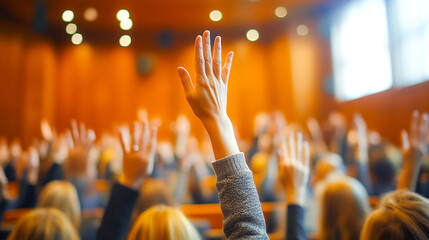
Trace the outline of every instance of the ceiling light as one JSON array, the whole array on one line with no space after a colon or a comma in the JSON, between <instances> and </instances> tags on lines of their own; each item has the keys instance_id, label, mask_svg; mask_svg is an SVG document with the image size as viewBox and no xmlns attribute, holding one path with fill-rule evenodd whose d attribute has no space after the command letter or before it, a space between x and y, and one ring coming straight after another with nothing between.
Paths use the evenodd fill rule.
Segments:
<instances>
[{"instance_id":1,"label":"ceiling light","mask_svg":"<svg viewBox=\"0 0 429 240\"><path fill-rule=\"evenodd\" d=\"M83 40L83 36L79 33L74 33L71 39L71 40L73 44L77 45L81 44Z\"/></svg>"},{"instance_id":2,"label":"ceiling light","mask_svg":"<svg viewBox=\"0 0 429 240\"><path fill-rule=\"evenodd\" d=\"M218 10L213 10L212 12L211 10L210 17L211 20L216 22L221 20L222 18L222 13Z\"/></svg>"},{"instance_id":3,"label":"ceiling light","mask_svg":"<svg viewBox=\"0 0 429 240\"><path fill-rule=\"evenodd\" d=\"M299 25L298 25L296 30L298 35L300 36L304 36L308 35L309 31L308 26L303 24Z\"/></svg>"},{"instance_id":4,"label":"ceiling light","mask_svg":"<svg viewBox=\"0 0 429 240\"><path fill-rule=\"evenodd\" d=\"M97 19L98 15L98 13L96 9L94 8L87 8L84 12L84 16L85 20L89 21L90 22L95 21Z\"/></svg>"},{"instance_id":5,"label":"ceiling light","mask_svg":"<svg viewBox=\"0 0 429 240\"><path fill-rule=\"evenodd\" d=\"M120 28L124 30L128 30L132 28L133 24L132 20L130 19L124 19L126 20L122 20L120 23Z\"/></svg>"},{"instance_id":6,"label":"ceiling light","mask_svg":"<svg viewBox=\"0 0 429 240\"><path fill-rule=\"evenodd\" d=\"M65 10L62 15L62 17L63 21L67 22L71 22L73 20L74 16L74 15L73 11L69 10Z\"/></svg>"},{"instance_id":7,"label":"ceiling light","mask_svg":"<svg viewBox=\"0 0 429 240\"><path fill-rule=\"evenodd\" d=\"M71 35L77 32L77 28L76 24L72 23L69 23L66 27L66 32Z\"/></svg>"},{"instance_id":8,"label":"ceiling light","mask_svg":"<svg viewBox=\"0 0 429 240\"><path fill-rule=\"evenodd\" d=\"M123 9L122 9L118 11L116 16L117 18L117 20L122 21L123 21L129 18L130 16L129 12L127 10Z\"/></svg>"},{"instance_id":9,"label":"ceiling light","mask_svg":"<svg viewBox=\"0 0 429 240\"><path fill-rule=\"evenodd\" d=\"M254 41L258 40L259 36L259 34L257 30L253 29L252 29L248 31L246 35L248 40L250 41Z\"/></svg>"},{"instance_id":10,"label":"ceiling light","mask_svg":"<svg viewBox=\"0 0 429 240\"><path fill-rule=\"evenodd\" d=\"M280 18L282 18L286 17L287 13L287 9L285 7L281 6L280 6L276 8L275 11L275 15Z\"/></svg>"},{"instance_id":11,"label":"ceiling light","mask_svg":"<svg viewBox=\"0 0 429 240\"><path fill-rule=\"evenodd\" d=\"M130 45L131 41L131 37L128 35L123 35L119 40L119 44L123 47L128 47Z\"/></svg>"}]
</instances>

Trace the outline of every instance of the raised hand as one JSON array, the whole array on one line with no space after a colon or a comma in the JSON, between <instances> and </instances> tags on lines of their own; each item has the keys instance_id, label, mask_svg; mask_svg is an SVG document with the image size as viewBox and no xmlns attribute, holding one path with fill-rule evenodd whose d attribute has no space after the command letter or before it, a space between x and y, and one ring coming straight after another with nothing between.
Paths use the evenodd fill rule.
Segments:
<instances>
[{"instance_id":1,"label":"raised hand","mask_svg":"<svg viewBox=\"0 0 429 240\"><path fill-rule=\"evenodd\" d=\"M42 119L40 124L42 136L46 141L52 141L54 137L54 132L51 127L49 123L46 119Z\"/></svg>"},{"instance_id":2,"label":"raised hand","mask_svg":"<svg viewBox=\"0 0 429 240\"><path fill-rule=\"evenodd\" d=\"M176 122L172 124L172 128L176 136L175 149L175 153L178 158L182 158L186 153L190 129L190 125L189 121L186 116L180 114L177 118Z\"/></svg>"},{"instance_id":3,"label":"raised hand","mask_svg":"<svg viewBox=\"0 0 429 240\"><path fill-rule=\"evenodd\" d=\"M357 146L358 148L356 154L356 158L360 163L367 164L368 160L368 147L367 132L367 128L365 120L364 120L360 114L355 114L354 117L354 123L357 133Z\"/></svg>"},{"instance_id":4,"label":"raised hand","mask_svg":"<svg viewBox=\"0 0 429 240\"><path fill-rule=\"evenodd\" d=\"M412 117L410 125L410 137L406 130L402 130L401 133L402 147L404 163L403 171L401 177L399 181L398 188L406 188L414 192L417 182L418 176L424 157L427 153L429 141L428 137L429 131L429 116L426 112L422 114L419 122L419 112L415 110L412 114Z\"/></svg>"},{"instance_id":5,"label":"raised hand","mask_svg":"<svg viewBox=\"0 0 429 240\"><path fill-rule=\"evenodd\" d=\"M8 190L7 192L7 187L8 181L6 176L4 172L3 166L0 166L0 202L9 199Z\"/></svg>"},{"instance_id":6,"label":"raised hand","mask_svg":"<svg viewBox=\"0 0 429 240\"><path fill-rule=\"evenodd\" d=\"M40 165L39 154L35 147L31 146L30 146L27 151L22 153L18 159L17 161L16 168L16 175L18 180L22 179L24 175L24 172L27 171L27 178L29 183L33 185L36 185L38 180L39 168Z\"/></svg>"},{"instance_id":7,"label":"raised hand","mask_svg":"<svg viewBox=\"0 0 429 240\"><path fill-rule=\"evenodd\" d=\"M309 163L310 155L309 144L307 141L303 141L302 133L297 133L296 137L292 132L288 139L284 137L278 150L278 156L279 178L285 188L288 204L297 204L303 206L305 202L306 192L306 187L308 183L310 170Z\"/></svg>"},{"instance_id":8,"label":"raised hand","mask_svg":"<svg viewBox=\"0 0 429 240\"><path fill-rule=\"evenodd\" d=\"M311 134L315 149L318 155L321 155L327 152L328 150L327 144L326 143L323 137L323 134L318 121L314 118L309 118L307 121L307 126Z\"/></svg>"},{"instance_id":9,"label":"raised hand","mask_svg":"<svg viewBox=\"0 0 429 240\"><path fill-rule=\"evenodd\" d=\"M157 127L153 126L149 130L149 125L147 121L142 122L144 123L135 122L132 137L127 127L120 130L122 148L124 153L123 162L123 172L119 180L120 183L131 188L138 189L145 177L149 177L153 170L157 140Z\"/></svg>"},{"instance_id":10,"label":"raised hand","mask_svg":"<svg viewBox=\"0 0 429 240\"><path fill-rule=\"evenodd\" d=\"M210 136L216 158L219 159L239 152L237 144L235 139L232 125L226 111L227 105L227 88L232 61L233 56L233 52L229 52L227 56L225 65L222 68L221 43L221 39L219 36L215 38L213 56L210 43L210 31L205 31L202 37L198 35L195 41L195 78L193 82L189 73L185 68L181 67L177 68L185 92L186 98L194 113L202 122Z\"/></svg>"},{"instance_id":11,"label":"raised hand","mask_svg":"<svg viewBox=\"0 0 429 240\"><path fill-rule=\"evenodd\" d=\"M4 166L9 162L10 158L9 149L7 141L7 139L3 137L1 137L0 140L0 166Z\"/></svg>"},{"instance_id":12,"label":"raised hand","mask_svg":"<svg viewBox=\"0 0 429 240\"><path fill-rule=\"evenodd\" d=\"M86 130L86 127L84 123L80 123L80 130L78 127L77 123L74 119L72 122L72 133L69 131L67 131L66 135L69 147L68 158L66 162L67 167L65 169L67 170L66 175L71 176L87 177L91 178L95 177L96 172L95 163L89 162L89 153L93 146L96 137L94 131L91 129Z\"/></svg>"}]
</instances>

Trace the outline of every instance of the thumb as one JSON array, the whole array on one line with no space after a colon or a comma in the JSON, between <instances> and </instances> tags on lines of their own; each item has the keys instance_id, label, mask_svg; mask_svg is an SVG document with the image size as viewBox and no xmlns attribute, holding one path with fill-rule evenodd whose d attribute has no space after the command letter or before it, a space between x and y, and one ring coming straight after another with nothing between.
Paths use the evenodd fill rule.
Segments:
<instances>
[{"instance_id":1,"label":"thumb","mask_svg":"<svg viewBox=\"0 0 429 240\"><path fill-rule=\"evenodd\" d=\"M409 139L408 134L406 130L402 130L401 132L401 136L402 146L403 150L405 150L409 149L410 145L409 144Z\"/></svg>"},{"instance_id":2,"label":"thumb","mask_svg":"<svg viewBox=\"0 0 429 240\"><path fill-rule=\"evenodd\" d=\"M185 68L181 67L178 67L177 69L179 76L181 79L182 85L184 89L186 95L188 95L194 88L191 78L188 72Z\"/></svg>"}]
</instances>

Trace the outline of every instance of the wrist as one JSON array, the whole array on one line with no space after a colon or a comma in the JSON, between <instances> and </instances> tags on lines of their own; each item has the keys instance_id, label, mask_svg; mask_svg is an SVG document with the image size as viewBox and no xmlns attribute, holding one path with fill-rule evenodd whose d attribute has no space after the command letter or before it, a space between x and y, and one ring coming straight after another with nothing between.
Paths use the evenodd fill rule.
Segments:
<instances>
[{"instance_id":1,"label":"wrist","mask_svg":"<svg viewBox=\"0 0 429 240\"><path fill-rule=\"evenodd\" d=\"M234 154L240 153L237 142L235 138L234 130L231 122L229 118L226 114L220 114L218 115L214 115L206 118L202 118L201 120L210 138L212 145L214 154L216 159L220 159Z\"/></svg>"},{"instance_id":2,"label":"wrist","mask_svg":"<svg viewBox=\"0 0 429 240\"><path fill-rule=\"evenodd\" d=\"M28 177L28 182L32 185L37 185L38 177L38 170L32 170L34 171L29 171L27 177L28 175L27 179Z\"/></svg>"},{"instance_id":3,"label":"wrist","mask_svg":"<svg viewBox=\"0 0 429 240\"><path fill-rule=\"evenodd\" d=\"M300 191L295 193L296 192L288 193L287 191L287 197L286 201L287 205L293 204L303 206L305 205L305 191Z\"/></svg>"},{"instance_id":4,"label":"wrist","mask_svg":"<svg viewBox=\"0 0 429 240\"><path fill-rule=\"evenodd\" d=\"M121 177L120 175L119 182L120 184L132 189L137 190L139 189L143 181L143 179L139 179L137 180L126 178L123 174Z\"/></svg>"},{"instance_id":5,"label":"wrist","mask_svg":"<svg viewBox=\"0 0 429 240\"><path fill-rule=\"evenodd\" d=\"M210 115L200 118L200 119L203 124L205 128L209 133L213 131L217 131L219 128L220 127L228 125L230 125L232 126L231 122L227 114L225 113L219 113L217 114Z\"/></svg>"}]
</instances>

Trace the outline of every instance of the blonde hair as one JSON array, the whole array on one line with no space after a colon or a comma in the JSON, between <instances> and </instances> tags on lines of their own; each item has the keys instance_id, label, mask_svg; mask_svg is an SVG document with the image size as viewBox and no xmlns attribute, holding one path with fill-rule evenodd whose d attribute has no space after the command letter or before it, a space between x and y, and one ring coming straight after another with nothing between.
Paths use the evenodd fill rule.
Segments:
<instances>
[{"instance_id":1,"label":"blonde hair","mask_svg":"<svg viewBox=\"0 0 429 240\"><path fill-rule=\"evenodd\" d=\"M342 176L332 176L335 178L329 178L321 193L321 204L320 229L319 239L324 240L348 240L359 239L361 230L367 215L370 211L370 207L368 201L368 196L366 191L362 185L357 180L350 177L340 175Z\"/></svg>"},{"instance_id":2,"label":"blonde hair","mask_svg":"<svg viewBox=\"0 0 429 240\"><path fill-rule=\"evenodd\" d=\"M382 200L378 209L371 213L366 222L362 231L361 239L381 240L382 239L398 240L402 239L417 240L425 240L429 239L429 200L415 193L403 190L398 190L385 196Z\"/></svg>"},{"instance_id":3,"label":"blonde hair","mask_svg":"<svg viewBox=\"0 0 429 240\"><path fill-rule=\"evenodd\" d=\"M59 239L64 240L78 240L79 237L76 231L64 214L58 210L53 208L38 208L27 213L24 217L20 219L10 235L9 234L8 240L55 240Z\"/></svg>"},{"instance_id":4,"label":"blonde hair","mask_svg":"<svg viewBox=\"0 0 429 240\"><path fill-rule=\"evenodd\" d=\"M161 180L147 179L141 187L140 190L140 194L133 212L132 217L131 223L134 223L141 214L153 206L162 204L165 205L170 206L174 205L174 200L173 198L167 189L164 182Z\"/></svg>"},{"instance_id":5,"label":"blonde hair","mask_svg":"<svg viewBox=\"0 0 429 240\"><path fill-rule=\"evenodd\" d=\"M39 197L38 207L50 207L55 208L61 211L70 221L77 231L79 229L81 221L80 205L77 193L75 187L71 183L64 181L53 181L46 185L42 190Z\"/></svg>"},{"instance_id":6,"label":"blonde hair","mask_svg":"<svg viewBox=\"0 0 429 240\"><path fill-rule=\"evenodd\" d=\"M197 231L190 221L185 217L181 211L175 208L162 205L157 205L149 209L139 216L131 230L128 236L128 240L159 239L163 239L170 240L175 239L179 240L196 239L201 239Z\"/></svg>"}]
</instances>

